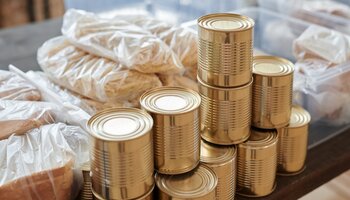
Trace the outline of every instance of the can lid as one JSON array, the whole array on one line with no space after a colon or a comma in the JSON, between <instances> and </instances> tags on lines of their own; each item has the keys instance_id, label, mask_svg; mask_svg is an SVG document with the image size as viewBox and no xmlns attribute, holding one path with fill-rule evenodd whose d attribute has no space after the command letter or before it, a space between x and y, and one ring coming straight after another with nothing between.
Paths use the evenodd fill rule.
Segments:
<instances>
[{"instance_id":1,"label":"can lid","mask_svg":"<svg viewBox=\"0 0 350 200\"><path fill-rule=\"evenodd\" d=\"M211 164L220 164L227 163L228 161L232 161L235 158L236 150L234 146L224 146L214 145L209 143L202 140L201 141L201 147L200 152L201 154L200 161L204 163Z\"/></svg>"},{"instance_id":2,"label":"can lid","mask_svg":"<svg viewBox=\"0 0 350 200\"><path fill-rule=\"evenodd\" d=\"M253 74L256 74L266 76L282 76L292 74L294 71L294 67L293 63L283 58L272 56L255 56L253 60Z\"/></svg>"},{"instance_id":3,"label":"can lid","mask_svg":"<svg viewBox=\"0 0 350 200\"><path fill-rule=\"evenodd\" d=\"M300 106L296 105L293 105L291 110L291 114L290 121L288 126L289 128L296 127L300 127L305 125L309 123L311 119L311 117L308 111L307 111Z\"/></svg>"},{"instance_id":4,"label":"can lid","mask_svg":"<svg viewBox=\"0 0 350 200\"><path fill-rule=\"evenodd\" d=\"M251 131L250 138L249 136L248 140L243 143L239 144L240 147L253 148L259 149L267 147L277 142L277 131L273 129L269 130L267 130L252 128Z\"/></svg>"},{"instance_id":5,"label":"can lid","mask_svg":"<svg viewBox=\"0 0 350 200\"><path fill-rule=\"evenodd\" d=\"M134 139L139 137L149 132L152 128L153 124L153 120L151 116L146 112L142 110L134 108L110 108L97 113L93 116L89 120L87 125L90 130L90 135L96 138L104 140L113 141L126 141Z\"/></svg>"},{"instance_id":6,"label":"can lid","mask_svg":"<svg viewBox=\"0 0 350 200\"><path fill-rule=\"evenodd\" d=\"M174 114L179 114L186 113L192 111L196 109L200 106L201 100L200 95L196 92L192 90L179 87L160 87L148 91L143 94L140 98L140 102L142 107L148 111L154 113L171 115Z\"/></svg>"},{"instance_id":7,"label":"can lid","mask_svg":"<svg viewBox=\"0 0 350 200\"><path fill-rule=\"evenodd\" d=\"M247 30L253 27L254 25L254 20L248 17L237 14L229 13L217 13L215 14L204 15L198 19L198 25L202 28L215 31L229 32L234 31L240 31Z\"/></svg>"},{"instance_id":8,"label":"can lid","mask_svg":"<svg viewBox=\"0 0 350 200\"><path fill-rule=\"evenodd\" d=\"M208 167L204 165L199 165L198 167L191 171L184 174L174 175L168 175L156 174L156 178L155 176L157 186L160 190L169 195L176 198L186 199L197 198L202 197L212 192L216 188L218 181L218 179L214 171L213 171Z\"/></svg>"}]
</instances>

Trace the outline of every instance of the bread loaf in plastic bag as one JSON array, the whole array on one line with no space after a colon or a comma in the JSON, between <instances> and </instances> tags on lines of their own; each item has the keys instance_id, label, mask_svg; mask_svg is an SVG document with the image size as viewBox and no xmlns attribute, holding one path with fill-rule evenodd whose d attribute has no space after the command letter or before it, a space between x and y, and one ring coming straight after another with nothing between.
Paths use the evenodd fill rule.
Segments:
<instances>
[{"instance_id":1,"label":"bread loaf in plastic bag","mask_svg":"<svg viewBox=\"0 0 350 200\"><path fill-rule=\"evenodd\" d=\"M88 160L88 141L86 133L80 128L75 126L68 126L62 123L45 125L32 130L21 136L13 135L8 139L0 141L0 199L13 200L21 199L36 200L41 200L54 199L61 200L74 199L82 183L81 176L81 172L73 170Z\"/></svg>"},{"instance_id":2,"label":"bread loaf in plastic bag","mask_svg":"<svg viewBox=\"0 0 350 200\"><path fill-rule=\"evenodd\" d=\"M101 18L94 14L84 11L71 9L67 11L64 17L62 29L63 35L67 37L68 40L76 46L92 54L110 59L130 69L133 69L143 73L183 73L183 67L178 57L164 42L154 35L143 29L133 24L121 19L107 19Z\"/></svg>"},{"instance_id":3,"label":"bread loaf in plastic bag","mask_svg":"<svg viewBox=\"0 0 350 200\"><path fill-rule=\"evenodd\" d=\"M39 91L33 86L29 83L13 73L8 71L0 70L0 99L5 100L20 100L35 101L39 101L41 98Z\"/></svg>"},{"instance_id":4,"label":"bread loaf in plastic bag","mask_svg":"<svg viewBox=\"0 0 350 200\"><path fill-rule=\"evenodd\" d=\"M89 54L79 49L71 44L62 36L47 40L38 51L38 62L43 70L53 82L79 94L97 101L104 102L124 101L133 100L139 97L142 93L151 88L161 86L161 83L158 77L154 74L146 74L133 70L126 69L125 67L111 60Z\"/></svg>"}]
</instances>

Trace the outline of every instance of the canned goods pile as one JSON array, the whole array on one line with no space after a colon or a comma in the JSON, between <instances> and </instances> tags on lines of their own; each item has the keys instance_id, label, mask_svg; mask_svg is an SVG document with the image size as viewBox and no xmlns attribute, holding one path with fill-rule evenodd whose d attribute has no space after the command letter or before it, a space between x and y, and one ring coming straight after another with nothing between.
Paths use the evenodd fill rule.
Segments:
<instances>
[{"instance_id":1,"label":"canned goods pile","mask_svg":"<svg viewBox=\"0 0 350 200\"><path fill-rule=\"evenodd\" d=\"M311 116L301 107L292 105L292 96L293 64L284 59L271 56L258 56L253 59L253 35L254 21L250 18L234 14L210 14L198 19L199 32L198 79L199 93L188 89L177 87L160 87L145 92L140 99L141 110L132 108L115 108L102 111L93 116L88 123L91 137L91 189L95 199L172 199L182 200L189 199L216 199L221 200L234 199L236 193L243 196L256 197L266 196L272 192L276 186L276 174L291 175L301 172L305 166L307 148L308 124ZM157 193L152 192L156 185Z\"/></svg>"}]
</instances>

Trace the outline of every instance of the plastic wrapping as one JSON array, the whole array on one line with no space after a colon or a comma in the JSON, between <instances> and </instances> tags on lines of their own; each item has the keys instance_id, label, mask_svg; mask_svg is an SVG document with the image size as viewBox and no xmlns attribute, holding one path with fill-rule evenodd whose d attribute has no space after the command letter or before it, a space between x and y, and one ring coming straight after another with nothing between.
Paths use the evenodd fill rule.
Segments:
<instances>
[{"instance_id":1,"label":"plastic wrapping","mask_svg":"<svg viewBox=\"0 0 350 200\"><path fill-rule=\"evenodd\" d=\"M148 31L158 37L170 47L179 57L186 70L184 75L196 81L197 75L197 33L192 29L185 27L178 26L169 24L160 20L151 17L146 15L135 15L125 16L124 14L123 19L140 27L143 29Z\"/></svg>"},{"instance_id":2,"label":"plastic wrapping","mask_svg":"<svg viewBox=\"0 0 350 200\"><path fill-rule=\"evenodd\" d=\"M57 37L46 41L38 51L38 61L41 67L50 78L54 82L59 85L86 97L102 102L126 101L136 99L145 91L154 87L161 86L161 82L155 74L146 74L131 70L126 69L119 64L108 59L98 57L88 54L72 45L63 37Z\"/></svg>"},{"instance_id":3,"label":"plastic wrapping","mask_svg":"<svg viewBox=\"0 0 350 200\"><path fill-rule=\"evenodd\" d=\"M183 73L183 67L177 55L161 40L147 31L135 25L121 19L106 19L100 18L92 13L76 10L69 10L65 13L62 29L63 35L67 37L68 40L76 46L92 54L110 59L125 66L130 69L134 69L140 72L147 73Z\"/></svg>"},{"instance_id":4,"label":"plastic wrapping","mask_svg":"<svg viewBox=\"0 0 350 200\"><path fill-rule=\"evenodd\" d=\"M198 87L197 82L185 76L175 75L160 75L159 77L162 82L163 86L171 86L182 87L186 88L191 89L198 92Z\"/></svg>"},{"instance_id":5,"label":"plastic wrapping","mask_svg":"<svg viewBox=\"0 0 350 200\"><path fill-rule=\"evenodd\" d=\"M326 13L332 15L338 16L346 18L350 18L350 7L342 3L331 0L303 0L301 6L302 9L313 12L321 12Z\"/></svg>"},{"instance_id":6,"label":"plastic wrapping","mask_svg":"<svg viewBox=\"0 0 350 200\"><path fill-rule=\"evenodd\" d=\"M50 103L43 102L27 101L2 100L1 100L0 101L0 130L1 128L0 136L0 140L8 138L10 135L14 133L18 135L24 134L28 131L32 129L37 128L45 124L49 124L55 122L54 115L54 110L56 106Z\"/></svg>"},{"instance_id":7,"label":"plastic wrapping","mask_svg":"<svg viewBox=\"0 0 350 200\"><path fill-rule=\"evenodd\" d=\"M42 90L44 91L40 91L45 94L45 91L50 91L58 95L60 99L60 101L64 102L68 102L82 109L89 114L92 115L99 111L107 108L118 107L136 107L137 105L127 101L121 102L111 102L105 103L93 100L63 88L50 81L43 72L38 72L30 71L25 74L31 79L34 80L43 87L37 89ZM48 101L50 100L45 98L47 97L44 94L43 98L44 100Z\"/></svg>"},{"instance_id":8,"label":"plastic wrapping","mask_svg":"<svg viewBox=\"0 0 350 200\"><path fill-rule=\"evenodd\" d=\"M33 86L12 72L0 70L0 99L7 100L22 100L35 101L39 101L41 98L39 91Z\"/></svg>"},{"instance_id":9,"label":"plastic wrapping","mask_svg":"<svg viewBox=\"0 0 350 200\"><path fill-rule=\"evenodd\" d=\"M20 136L13 135L8 139L0 141L0 199L15 200L19 199L38 200L43 200L52 199L63 200L72 199L76 196L78 192L74 186L81 185L81 179L77 179L77 175L72 169L79 167L81 163L86 162L88 158L87 153L88 146L86 133L78 127L70 126L60 123L57 124L51 124L42 126L39 128L31 130L27 134Z\"/></svg>"},{"instance_id":10,"label":"plastic wrapping","mask_svg":"<svg viewBox=\"0 0 350 200\"><path fill-rule=\"evenodd\" d=\"M293 52L297 60L315 59L319 59L327 61L333 64L340 64L345 62L350 59L350 36L348 36L339 32L322 27L318 26L311 26L305 30L294 42L293 48Z\"/></svg>"}]
</instances>

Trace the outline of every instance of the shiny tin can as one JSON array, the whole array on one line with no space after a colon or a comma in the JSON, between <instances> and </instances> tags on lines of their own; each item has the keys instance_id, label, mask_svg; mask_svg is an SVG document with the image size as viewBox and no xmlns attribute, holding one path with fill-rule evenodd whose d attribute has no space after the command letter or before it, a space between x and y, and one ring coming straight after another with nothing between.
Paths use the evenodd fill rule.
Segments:
<instances>
[{"instance_id":1,"label":"shiny tin can","mask_svg":"<svg viewBox=\"0 0 350 200\"><path fill-rule=\"evenodd\" d=\"M235 87L247 84L251 81L252 71L253 49L253 35L254 21L248 17L236 14L228 13L219 13L202 16L198 20L198 36L199 40L198 47L198 75L206 84L218 87Z\"/></svg>"},{"instance_id":2,"label":"shiny tin can","mask_svg":"<svg viewBox=\"0 0 350 200\"><path fill-rule=\"evenodd\" d=\"M216 188L218 183L218 179L214 171L208 167L204 165L200 164L198 167L191 171L183 174L177 175L170 175L156 174L155 179L158 190L158 199L161 200L216 200L215 192L216 194Z\"/></svg>"},{"instance_id":3,"label":"shiny tin can","mask_svg":"<svg viewBox=\"0 0 350 200\"><path fill-rule=\"evenodd\" d=\"M277 166L277 144L278 138L275 130L262 130L252 129L251 134L248 140L243 143L238 145L238 160L237 165L238 169L237 176L237 186L236 193L243 196L254 197L258 197L265 196L273 192L275 188L275 181Z\"/></svg>"},{"instance_id":4,"label":"shiny tin can","mask_svg":"<svg viewBox=\"0 0 350 200\"><path fill-rule=\"evenodd\" d=\"M211 168L216 174L218 178L218 184L216 190L216 197L218 200L223 199L231 200L235 198L236 180L236 171L237 155L236 151L235 146L222 146L211 144L202 140L201 145L201 164L205 165Z\"/></svg>"},{"instance_id":5,"label":"shiny tin can","mask_svg":"<svg viewBox=\"0 0 350 200\"><path fill-rule=\"evenodd\" d=\"M88 127L90 132L91 144L90 154L91 158L91 173L92 191L94 195L104 199L134 199L142 196L151 190L154 184L154 180L153 173L154 173L152 131L153 121L151 117L147 112L134 108L111 108L99 112L90 118L88 122Z\"/></svg>"},{"instance_id":6,"label":"shiny tin can","mask_svg":"<svg viewBox=\"0 0 350 200\"><path fill-rule=\"evenodd\" d=\"M308 129L308 125L311 119L310 114L300 106L294 105L292 108L290 121L288 126L277 130L278 132L278 175L294 175L300 173L304 170L307 151Z\"/></svg>"},{"instance_id":7,"label":"shiny tin can","mask_svg":"<svg viewBox=\"0 0 350 200\"><path fill-rule=\"evenodd\" d=\"M131 200L153 200L154 196L153 191L154 191L155 183L151 190L142 196L138 198L134 199ZM93 194L93 199L96 200L106 200L108 199L104 199L97 194Z\"/></svg>"},{"instance_id":8,"label":"shiny tin can","mask_svg":"<svg viewBox=\"0 0 350 200\"><path fill-rule=\"evenodd\" d=\"M88 165L84 165L82 168L83 181L83 185L81 190L77 199L84 200L91 200L93 199L93 195L91 189L91 185L90 170L90 166Z\"/></svg>"},{"instance_id":9,"label":"shiny tin can","mask_svg":"<svg viewBox=\"0 0 350 200\"><path fill-rule=\"evenodd\" d=\"M202 103L200 108L201 112L201 135L203 139L211 143L223 145L229 145L241 143L247 139L248 139L250 133L251 117L251 99L252 93L251 91L252 81L244 86L233 88L221 88L210 86L201 81L198 76L199 87L199 91L202 99Z\"/></svg>"},{"instance_id":10,"label":"shiny tin can","mask_svg":"<svg viewBox=\"0 0 350 200\"><path fill-rule=\"evenodd\" d=\"M178 87L160 87L148 91L141 96L140 101L141 107L149 112L153 118L154 122L154 146L155 168L159 173L166 174L179 174L187 172L193 169L198 165L200 158L200 140L199 109L201 99L198 93L192 90Z\"/></svg>"},{"instance_id":11,"label":"shiny tin can","mask_svg":"<svg viewBox=\"0 0 350 200\"><path fill-rule=\"evenodd\" d=\"M252 119L252 126L260 128L269 129L280 128L288 125L290 118L292 102L292 93L294 65L289 61L282 58L271 56L255 56L253 63L253 76L254 80L253 85Z\"/></svg>"}]
</instances>

